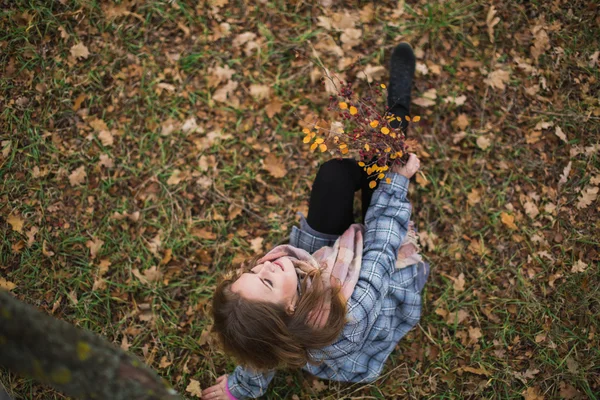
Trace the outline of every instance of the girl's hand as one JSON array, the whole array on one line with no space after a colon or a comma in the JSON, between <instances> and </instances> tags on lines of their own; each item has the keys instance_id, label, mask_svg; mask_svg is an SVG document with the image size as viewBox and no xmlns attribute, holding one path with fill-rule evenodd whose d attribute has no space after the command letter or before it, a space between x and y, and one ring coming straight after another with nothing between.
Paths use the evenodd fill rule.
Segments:
<instances>
[{"instance_id":1,"label":"girl's hand","mask_svg":"<svg viewBox=\"0 0 600 400\"><path fill-rule=\"evenodd\" d=\"M408 160L406 164L402 166L396 165L392 168L392 172L394 172L404 176L409 179L419 170L420 166L420 161L414 153L411 153Z\"/></svg>"},{"instance_id":2,"label":"girl's hand","mask_svg":"<svg viewBox=\"0 0 600 400\"><path fill-rule=\"evenodd\" d=\"M208 388L204 389L202 392L202 399L211 400L228 400L230 399L226 391L227 379L228 375L223 375L216 379L217 384Z\"/></svg>"}]
</instances>

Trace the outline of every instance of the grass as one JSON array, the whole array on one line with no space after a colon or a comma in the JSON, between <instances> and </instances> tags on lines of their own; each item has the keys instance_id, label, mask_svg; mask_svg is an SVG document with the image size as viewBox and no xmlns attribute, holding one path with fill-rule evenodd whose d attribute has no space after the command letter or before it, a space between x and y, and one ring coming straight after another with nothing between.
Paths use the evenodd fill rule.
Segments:
<instances>
[{"instance_id":1,"label":"grass","mask_svg":"<svg viewBox=\"0 0 600 400\"><path fill-rule=\"evenodd\" d=\"M310 77L312 47L329 33L340 46L340 34L317 25L317 17L345 11L341 5L329 10L307 4L276 1L257 8L233 0L220 10L185 1L149 1L119 9L100 2L43 3L18 1L3 10L0 25L0 141L7 150L0 160L0 276L16 284L15 296L71 323L94 332L140 356L184 394L190 379L198 379L204 388L235 367L202 333L210 326L208 303L219 275L231 263L252 256L251 239L263 237L263 251L285 239L300 210L306 210L310 184L322 157L310 154L300 141L298 121L311 112L321 115L328 96ZM413 95L437 88L437 106L413 108L424 119L410 131L421 144L420 155L429 184L414 184L410 193L426 256L435 268L426 291L422 322L398 346L377 383L356 385L329 382L318 392L308 374L292 370L277 374L267 398L474 398L522 399L529 388L545 398L596 398L600 388L598 337L599 331L598 202L578 210L581 189L594 184L600 168L597 150L585 151L599 141L598 66L590 67L589 58L597 50L592 5L577 1L569 3L571 14L544 3L513 2L496 5L501 22L495 27L495 44L489 41L485 19L490 5L482 1L407 2L402 16L393 15L398 2L376 3L372 19L349 7L363 33L360 44L343 52L357 63L345 71L351 80L367 65L386 65L392 47L403 39L424 51L418 61L428 66L430 73L416 76ZM17 399L59 399L65 396L3 370L0 379ZM212 86L211 67L226 65L233 69L238 88L230 95L240 106L214 101L215 91L226 82ZM531 59L532 27L543 23L551 44L537 62ZM288 171L283 179L272 178L261 166L268 153L276 154ZM486 73L499 68L511 72L505 91L485 86ZM161 134L163 126L169 118L181 124L193 116L201 130ZM259 49L248 54L231 41L244 32L254 32ZM115 139L113 144L103 144L91 123L95 117L104 121ZM160 282L146 285L134 275L155 266L164 274ZM248 91L253 83L272 87L271 97L257 102ZM101 259L110 261L104 289L93 289ZM73 60L69 49L80 41L91 51L87 59ZM82 165L88 173L82 185L71 186L68 175ZM539 121L553 122L536 143L527 139ZM284 104L281 111L269 119L264 108L275 96ZM23 232L14 232L5 219L16 214L25 221ZM464 139L454 142L461 112L468 118ZM321 50L320 60L334 71L340 58ZM230 23L231 35L219 38L213 36L222 22ZM105 241L95 258L91 256L88 240ZM444 97L467 96L464 106L443 102ZM493 138L485 151L476 143L481 134ZM463 273L466 289L456 291L453 280ZM516 230L501 221L505 212L515 217ZM461 311L468 315L461 323L444 316ZM557 184L569 161L572 169L565 184ZM557 125L567 134L568 145L553 134ZM583 273L570 272L579 259L588 265ZM540 215L529 217L525 203L536 205ZM169 183L176 169L184 173L180 183ZM207 139L215 130L231 136L226 139ZM214 238L196 237L197 228L214 233ZM534 74L520 68L516 57L536 70ZM119 219L114 215L137 212L140 217ZM110 169L100 163L106 155L114 161ZM355 79L359 92L368 90L364 81ZM473 341L468 334L479 328L482 336ZM481 66L463 66L464 61L481 62ZM534 85L539 88L535 96L525 92ZM155 251L150 245L157 236L161 241ZM32 226L39 230L28 245ZM479 201L468 201L476 190ZM76 98L86 96L77 109Z\"/></svg>"}]
</instances>

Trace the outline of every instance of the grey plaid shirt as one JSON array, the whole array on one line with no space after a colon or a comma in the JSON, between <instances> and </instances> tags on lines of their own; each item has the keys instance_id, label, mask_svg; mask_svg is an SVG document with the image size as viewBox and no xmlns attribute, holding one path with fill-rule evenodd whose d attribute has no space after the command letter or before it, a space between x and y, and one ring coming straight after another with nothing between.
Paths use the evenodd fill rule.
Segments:
<instances>
[{"instance_id":1,"label":"grey plaid shirt","mask_svg":"<svg viewBox=\"0 0 600 400\"><path fill-rule=\"evenodd\" d=\"M416 264L399 270L395 268L398 250L407 232L411 213L411 205L407 199L408 179L398 174L388 174L392 177L390 185L382 181L374 193L366 217L366 230L360 276L353 293L347 304L347 322L338 339L332 344L313 354L324 361L319 365L306 365L303 369L320 378L348 382L367 382L375 380L380 374L386 360L401 338L418 323L421 313L421 288L416 284L417 270ZM238 366L228 378L228 386L232 395L238 399L257 398L264 394L275 372L260 373ZM329 235L319 235L294 227L290 239L290 244L313 253L323 246L331 246L336 240Z\"/></svg>"}]
</instances>

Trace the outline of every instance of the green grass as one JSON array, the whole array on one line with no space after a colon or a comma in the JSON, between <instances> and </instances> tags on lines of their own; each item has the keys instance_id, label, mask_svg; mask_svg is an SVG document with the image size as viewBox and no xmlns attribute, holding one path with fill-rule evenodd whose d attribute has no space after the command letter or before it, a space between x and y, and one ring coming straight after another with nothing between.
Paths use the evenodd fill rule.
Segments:
<instances>
[{"instance_id":1,"label":"green grass","mask_svg":"<svg viewBox=\"0 0 600 400\"><path fill-rule=\"evenodd\" d=\"M236 366L211 342L199 341L209 324L209 302L220 273L234 260L253 256L249 240L262 236L265 250L285 239L296 220L296 212L307 206L310 183L322 158L308 152L301 142L297 121L311 111L321 116L328 95L310 79L312 47L329 33L340 46L340 33L317 26L317 17L345 10L337 5L330 11L308 4L277 1L256 8L234 0L219 10L189 2L148 1L127 10L133 13L108 19L104 2L14 2L0 15L0 138L12 146L0 163L0 276L17 284L16 297L121 346L126 336L130 348L184 394L190 379L198 379L205 388ZM379 381L369 385L328 382L326 390L316 392L307 373L283 371L275 379L266 398L407 398L450 399L473 398L521 399L526 388L535 388L547 398L560 398L565 384L572 385L583 398L596 399L600 388L598 336L600 332L598 201L581 210L575 206L581 192L600 172L599 155L584 149L597 143L600 127L598 67L589 67L589 57L598 48L586 2L571 2L573 17L547 3L512 2L496 6L501 21L495 28L495 44L489 42L485 21L489 2L433 1L406 4L402 17L393 17L397 2L376 3L371 22L356 22L363 31L360 45L343 53L357 63L346 71L360 93L369 90L357 77L366 65L387 65L391 48L403 39L424 50L419 62L440 67L440 75L415 76L414 95L436 87L439 97L436 107L412 107L424 119L409 132L419 140L427 185L412 185L413 220L432 240L423 249L434 268L425 295L422 323L397 345ZM17 399L59 399L65 396L3 370L0 380ZM237 107L215 101L209 69L223 64L235 69ZM540 21L545 21L552 47L536 62L530 59L531 28ZM266 84L285 106L271 119L264 110L268 101L255 102L248 91L251 84ZM534 144L525 140L539 121L552 122L568 135L568 146L555 137L553 126ZM486 73L499 67L510 71L510 80L504 92L485 86ZM169 117L180 124L194 116L201 130L161 135L162 126ZM282 179L272 178L260 163L271 152L281 159L289 173ZM260 49L249 54L231 45L232 39L245 32L257 33ZM104 120L114 136L114 145L104 145L89 124L93 117ZM162 282L146 285L133 274L157 266L163 274ZM110 260L105 289L93 289L100 260ZM470 119L462 142L452 142L460 112ZM70 57L70 47L80 42L89 47L90 57L76 61ZM87 174L84 184L72 187L68 174L83 165ZM26 222L22 233L14 232L5 219L15 213ZM463 310L469 315L462 323L447 322L441 314ZM232 29L229 37L213 38L216 27L228 20ZM539 70L539 74L525 73L513 61L516 55ZM231 138L203 145L208 133L219 130ZM96 237L105 243L93 259L86 243ZM193 235L195 227L215 232L217 239L201 239ZM477 147L478 136L493 135L492 145L485 151ZM322 52L320 60L335 71L339 58ZM530 219L523 206L533 200L541 214ZM468 96L462 107L443 102L444 97ZM524 91L544 79L547 89L541 88L536 98ZM503 212L515 216L516 231L502 223ZM569 160L573 167L565 185L557 184ZM452 283L463 272L466 290L457 292ZM177 168L187 176L177 184L167 183ZM589 265L583 274L570 271L579 259ZM117 219L113 214L138 212L139 220ZM215 157L207 172L199 165L201 157ZM102 155L114 160L112 169L99 165ZM162 242L154 254L148 245L158 235ZM476 342L469 341L469 328L483 333ZM469 205L468 195L478 189L480 201ZM234 218L228 218L234 204L245 209ZM27 234L33 226L39 229L29 246ZM482 67L460 66L466 60L479 61ZM73 105L80 94L87 95L77 111ZM160 88L163 83L174 85L174 92ZM209 178L214 186L207 189L201 182ZM161 264L169 249L172 259ZM583 153L570 156L579 145Z\"/></svg>"}]
</instances>

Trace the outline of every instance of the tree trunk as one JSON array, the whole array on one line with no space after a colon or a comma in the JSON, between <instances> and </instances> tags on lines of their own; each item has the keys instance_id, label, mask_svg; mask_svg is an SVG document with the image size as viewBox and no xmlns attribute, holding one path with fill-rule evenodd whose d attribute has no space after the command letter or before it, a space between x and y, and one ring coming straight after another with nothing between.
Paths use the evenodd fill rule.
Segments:
<instances>
[{"instance_id":1,"label":"tree trunk","mask_svg":"<svg viewBox=\"0 0 600 400\"><path fill-rule=\"evenodd\" d=\"M40 382L48 384L63 393L76 398L89 399L109 399L113 400L152 399L170 400L181 399L173 389L153 371L136 358L96 335L45 314L33 307L20 302L7 292L0 290L0 365L13 372L30 377Z\"/></svg>"}]
</instances>

